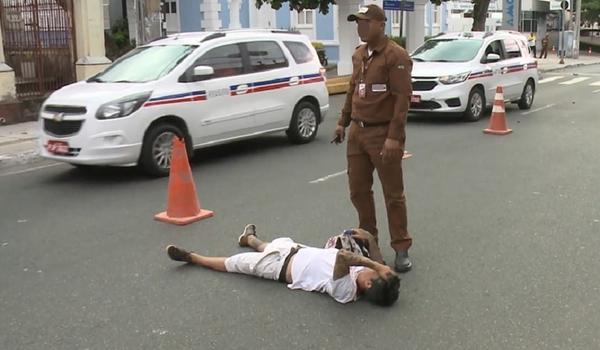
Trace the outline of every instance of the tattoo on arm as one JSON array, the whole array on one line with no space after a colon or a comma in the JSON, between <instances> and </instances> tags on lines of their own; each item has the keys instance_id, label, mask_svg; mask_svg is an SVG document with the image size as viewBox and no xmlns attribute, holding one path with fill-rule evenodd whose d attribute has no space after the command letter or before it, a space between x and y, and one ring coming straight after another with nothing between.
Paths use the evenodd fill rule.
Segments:
<instances>
[{"instance_id":1,"label":"tattoo on arm","mask_svg":"<svg viewBox=\"0 0 600 350\"><path fill-rule=\"evenodd\" d=\"M367 248L369 252L371 259L379 263L383 264L383 259L382 254L378 245L374 238L371 235L371 237L368 241L368 246Z\"/></svg>"}]
</instances>

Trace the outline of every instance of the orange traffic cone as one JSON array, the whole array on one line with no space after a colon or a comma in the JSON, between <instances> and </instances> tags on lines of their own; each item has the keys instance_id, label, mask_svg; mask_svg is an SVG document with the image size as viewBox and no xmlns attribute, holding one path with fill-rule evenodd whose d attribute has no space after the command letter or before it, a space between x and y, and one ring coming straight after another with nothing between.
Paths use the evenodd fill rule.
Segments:
<instances>
[{"instance_id":1,"label":"orange traffic cone","mask_svg":"<svg viewBox=\"0 0 600 350\"><path fill-rule=\"evenodd\" d=\"M168 199L167 210L154 216L155 219L161 221L178 225L184 225L210 217L215 214L211 211L202 209L197 196L185 147L184 141L176 137L173 140L173 144L171 164L168 189Z\"/></svg>"},{"instance_id":2,"label":"orange traffic cone","mask_svg":"<svg viewBox=\"0 0 600 350\"><path fill-rule=\"evenodd\" d=\"M503 87L499 85L497 88L495 98L494 104L490 121L488 128L483 130L484 133L499 135L505 135L512 132L512 129L508 129L507 126L505 109L503 91Z\"/></svg>"}]
</instances>

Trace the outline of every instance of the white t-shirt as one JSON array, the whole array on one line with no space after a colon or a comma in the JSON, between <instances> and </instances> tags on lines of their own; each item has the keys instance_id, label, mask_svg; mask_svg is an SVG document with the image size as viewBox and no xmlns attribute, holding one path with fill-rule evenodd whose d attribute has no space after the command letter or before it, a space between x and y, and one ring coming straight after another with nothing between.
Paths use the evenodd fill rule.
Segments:
<instances>
[{"instance_id":1,"label":"white t-shirt","mask_svg":"<svg viewBox=\"0 0 600 350\"><path fill-rule=\"evenodd\" d=\"M328 294L340 303L348 303L356 300L358 290L356 282L358 274L364 267L352 266L348 275L334 281L332 277L338 249L333 248L329 249L306 247L299 250L294 257L292 264L292 283L287 286L291 289L301 289L307 291L315 291Z\"/></svg>"}]
</instances>

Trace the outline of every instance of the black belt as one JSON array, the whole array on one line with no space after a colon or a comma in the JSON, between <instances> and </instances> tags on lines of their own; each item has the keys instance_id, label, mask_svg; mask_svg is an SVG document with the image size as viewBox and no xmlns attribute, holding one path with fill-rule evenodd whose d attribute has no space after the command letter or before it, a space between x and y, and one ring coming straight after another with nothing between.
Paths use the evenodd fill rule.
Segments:
<instances>
[{"instance_id":1,"label":"black belt","mask_svg":"<svg viewBox=\"0 0 600 350\"><path fill-rule=\"evenodd\" d=\"M303 247L298 246L296 247L291 248L290 252L286 257L282 266L279 276L278 281L283 283L287 283L287 280L286 275L287 269L292 257Z\"/></svg>"},{"instance_id":2,"label":"black belt","mask_svg":"<svg viewBox=\"0 0 600 350\"><path fill-rule=\"evenodd\" d=\"M391 122L390 121L380 122L364 122L356 119L352 119L352 121L356 123L359 126L363 128L370 127L382 126L387 125Z\"/></svg>"}]
</instances>

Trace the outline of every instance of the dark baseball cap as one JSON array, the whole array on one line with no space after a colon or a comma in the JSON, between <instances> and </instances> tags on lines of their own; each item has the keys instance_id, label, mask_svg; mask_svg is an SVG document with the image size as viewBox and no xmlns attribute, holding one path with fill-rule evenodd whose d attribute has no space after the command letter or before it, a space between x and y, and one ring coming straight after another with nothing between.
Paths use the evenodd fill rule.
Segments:
<instances>
[{"instance_id":1,"label":"dark baseball cap","mask_svg":"<svg viewBox=\"0 0 600 350\"><path fill-rule=\"evenodd\" d=\"M374 4L370 4L369 6L361 7L357 13L349 15L346 19L351 22L356 21L360 19L369 20L375 20L385 22L387 19L384 10L378 6Z\"/></svg>"}]
</instances>

